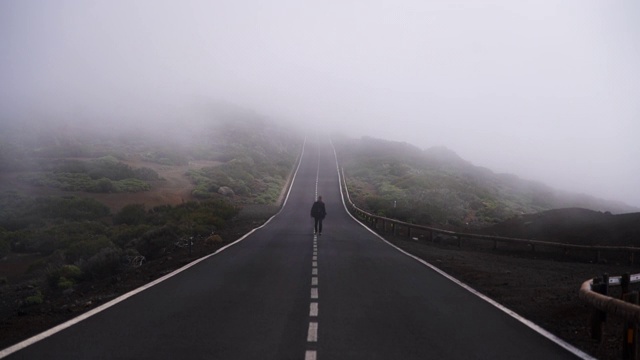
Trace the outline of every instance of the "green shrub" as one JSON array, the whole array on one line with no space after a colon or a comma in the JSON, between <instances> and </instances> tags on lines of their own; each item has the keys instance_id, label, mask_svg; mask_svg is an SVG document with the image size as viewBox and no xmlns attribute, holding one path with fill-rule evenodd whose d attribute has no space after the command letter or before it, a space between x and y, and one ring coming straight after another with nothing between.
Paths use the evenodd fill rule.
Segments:
<instances>
[{"instance_id":1,"label":"green shrub","mask_svg":"<svg viewBox=\"0 0 640 360\"><path fill-rule=\"evenodd\" d=\"M24 300L24 305L29 306L42 304L44 302L44 298L42 294L38 289L35 294L27 297Z\"/></svg>"},{"instance_id":2,"label":"green shrub","mask_svg":"<svg viewBox=\"0 0 640 360\"><path fill-rule=\"evenodd\" d=\"M72 265L66 264L68 265L63 265L58 271L59 276L77 280L81 278L82 276L82 271L78 266Z\"/></svg>"},{"instance_id":3,"label":"green shrub","mask_svg":"<svg viewBox=\"0 0 640 360\"><path fill-rule=\"evenodd\" d=\"M80 260L84 260L88 259L97 254L106 248L117 248L107 237L101 235L75 242L70 245L66 251L66 256L69 262L76 262Z\"/></svg>"},{"instance_id":4,"label":"green shrub","mask_svg":"<svg viewBox=\"0 0 640 360\"><path fill-rule=\"evenodd\" d=\"M137 179L149 181L153 181L160 180L160 177L158 173L152 169L144 167L140 168L138 168L133 170L135 178Z\"/></svg>"},{"instance_id":5,"label":"green shrub","mask_svg":"<svg viewBox=\"0 0 640 360\"><path fill-rule=\"evenodd\" d=\"M57 288L61 290L64 290L72 288L75 284L75 282L73 280L65 278L66 277L60 277L58 280L57 284Z\"/></svg>"},{"instance_id":6,"label":"green shrub","mask_svg":"<svg viewBox=\"0 0 640 360\"><path fill-rule=\"evenodd\" d=\"M106 247L101 249L98 253L86 260L81 262L81 266L86 278L97 279L103 278L117 274L123 265L123 260L124 258L122 250L111 247Z\"/></svg>"},{"instance_id":7,"label":"green shrub","mask_svg":"<svg viewBox=\"0 0 640 360\"><path fill-rule=\"evenodd\" d=\"M116 192L116 187L112 181L110 179L106 178L100 178L92 183L91 185L86 188L87 191L92 192L103 193L107 193Z\"/></svg>"},{"instance_id":8,"label":"green shrub","mask_svg":"<svg viewBox=\"0 0 640 360\"><path fill-rule=\"evenodd\" d=\"M131 179L125 179L115 182L114 188L116 192L137 192L148 191L152 188L149 184L144 181L137 179L129 178Z\"/></svg>"},{"instance_id":9,"label":"green shrub","mask_svg":"<svg viewBox=\"0 0 640 360\"><path fill-rule=\"evenodd\" d=\"M133 225L128 225L125 223L113 227L112 231L112 235L111 239L116 245L122 249L127 249L129 245L133 240L142 236L146 232L150 230L150 225L145 224Z\"/></svg>"},{"instance_id":10,"label":"green shrub","mask_svg":"<svg viewBox=\"0 0 640 360\"><path fill-rule=\"evenodd\" d=\"M144 234L141 238L136 241L136 249L140 254L144 256L149 260L157 258L163 254L172 244L176 242L179 237L177 228L173 226L169 225L152 229Z\"/></svg>"},{"instance_id":11,"label":"green shrub","mask_svg":"<svg viewBox=\"0 0 640 360\"><path fill-rule=\"evenodd\" d=\"M123 207L113 218L114 224L118 224L137 225L143 223L145 220L146 214L146 210L144 204L131 204Z\"/></svg>"},{"instance_id":12,"label":"green shrub","mask_svg":"<svg viewBox=\"0 0 640 360\"><path fill-rule=\"evenodd\" d=\"M73 285L82 278L83 274L82 270L78 266L66 264L48 272L47 277L46 277L50 287L54 289L64 290L73 287Z\"/></svg>"}]
</instances>

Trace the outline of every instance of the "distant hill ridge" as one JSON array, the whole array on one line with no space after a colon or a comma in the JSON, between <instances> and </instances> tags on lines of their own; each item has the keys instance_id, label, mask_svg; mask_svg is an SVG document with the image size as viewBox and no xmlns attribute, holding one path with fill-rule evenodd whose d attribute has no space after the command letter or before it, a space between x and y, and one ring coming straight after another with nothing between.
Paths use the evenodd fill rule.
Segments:
<instances>
[{"instance_id":1,"label":"distant hill ridge","mask_svg":"<svg viewBox=\"0 0 640 360\"><path fill-rule=\"evenodd\" d=\"M486 229L484 233L510 237L555 241L586 245L597 245L640 246L640 213L631 213L616 215L607 212L603 213L581 208L564 208L551 210L535 214L529 214L516 217Z\"/></svg>"},{"instance_id":2,"label":"distant hill ridge","mask_svg":"<svg viewBox=\"0 0 640 360\"><path fill-rule=\"evenodd\" d=\"M560 191L542 183L523 179L511 174L498 174L486 168L474 165L446 147L433 147L423 150L411 144L366 137L359 139L340 138L335 141L340 160L345 169L355 200L368 209L378 213L408 221L444 226L480 228L499 223L518 215L537 213L560 208L580 208L616 214L636 212L640 210L621 202L606 200L587 195Z\"/></svg>"}]
</instances>

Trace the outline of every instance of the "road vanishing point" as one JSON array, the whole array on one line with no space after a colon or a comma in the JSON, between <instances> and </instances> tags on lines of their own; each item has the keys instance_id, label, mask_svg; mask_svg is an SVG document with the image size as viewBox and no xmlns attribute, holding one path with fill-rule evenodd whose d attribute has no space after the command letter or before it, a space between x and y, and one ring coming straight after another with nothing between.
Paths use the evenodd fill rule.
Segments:
<instances>
[{"instance_id":1,"label":"road vanishing point","mask_svg":"<svg viewBox=\"0 0 640 360\"><path fill-rule=\"evenodd\" d=\"M334 149L328 137L306 140L288 195L280 212L263 225L232 244L143 287L126 294L84 315L0 352L0 356L9 359L210 359L338 360L381 359L387 360L432 359L571 359L590 357L428 264L397 249L355 220L346 210L341 192L339 171ZM310 208L317 195L322 195L328 212L321 237L314 235Z\"/></svg>"}]
</instances>

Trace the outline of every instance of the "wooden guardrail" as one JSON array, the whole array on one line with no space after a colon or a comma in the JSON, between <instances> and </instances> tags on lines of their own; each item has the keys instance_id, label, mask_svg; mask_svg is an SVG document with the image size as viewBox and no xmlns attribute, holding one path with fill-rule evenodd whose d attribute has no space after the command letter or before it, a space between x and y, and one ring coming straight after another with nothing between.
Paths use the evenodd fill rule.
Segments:
<instances>
[{"instance_id":1,"label":"wooden guardrail","mask_svg":"<svg viewBox=\"0 0 640 360\"><path fill-rule=\"evenodd\" d=\"M634 264L635 260L636 254L640 252L640 248L625 246L599 246L572 244L539 240L515 238L459 232L446 230L422 225L404 222L382 216L375 215L365 211L356 206L352 201L350 197L344 173L344 169L341 170L342 188L349 207L352 212L376 230L381 222L383 232L392 231L394 235L398 235L401 229L405 229L407 237L411 237L415 230L427 233L428 240L434 241L434 234L440 234L451 237L456 239L459 247L461 246L464 239L472 239L493 242L493 248L497 250L499 243L509 243L527 245L531 251L536 251L536 246L541 246L561 249L564 254L568 254L570 250L580 250L593 252L595 256L594 260L599 263L603 258L603 254L614 252L628 255L629 264Z\"/></svg>"}]
</instances>

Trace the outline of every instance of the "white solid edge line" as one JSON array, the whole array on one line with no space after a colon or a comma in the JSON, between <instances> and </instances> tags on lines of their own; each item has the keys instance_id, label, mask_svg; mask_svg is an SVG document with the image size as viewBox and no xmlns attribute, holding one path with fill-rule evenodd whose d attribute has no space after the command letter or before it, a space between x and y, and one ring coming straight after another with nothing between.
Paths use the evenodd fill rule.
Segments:
<instances>
[{"instance_id":1,"label":"white solid edge line","mask_svg":"<svg viewBox=\"0 0 640 360\"><path fill-rule=\"evenodd\" d=\"M393 248L405 255L412 258L417 261L426 266L475 295L502 311L546 338L560 346L566 350L579 357L586 360L598 360L572 345L545 329L485 295L433 265L426 261L405 251L391 243L375 232L351 214L347 208L342 190L342 182L335 148L331 142L334 152L340 187L340 193L344 209L350 217L368 231Z\"/></svg>"},{"instance_id":2,"label":"white solid edge line","mask_svg":"<svg viewBox=\"0 0 640 360\"><path fill-rule=\"evenodd\" d=\"M222 247L213 253L197 259L174 271L153 281L120 296L106 303L76 317L45 331L4 349L0 351L0 359L10 355L57 333L82 321L137 294L192 267L205 260L218 254L232 246L242 241L259 229L265 226L282 212L289 197L299 169L304 153L306 142L305 138L299 160L287 193L279 211L271 217L262 225L253 229L235 241L227 245Z\"/></svg>"}]
</instances>

